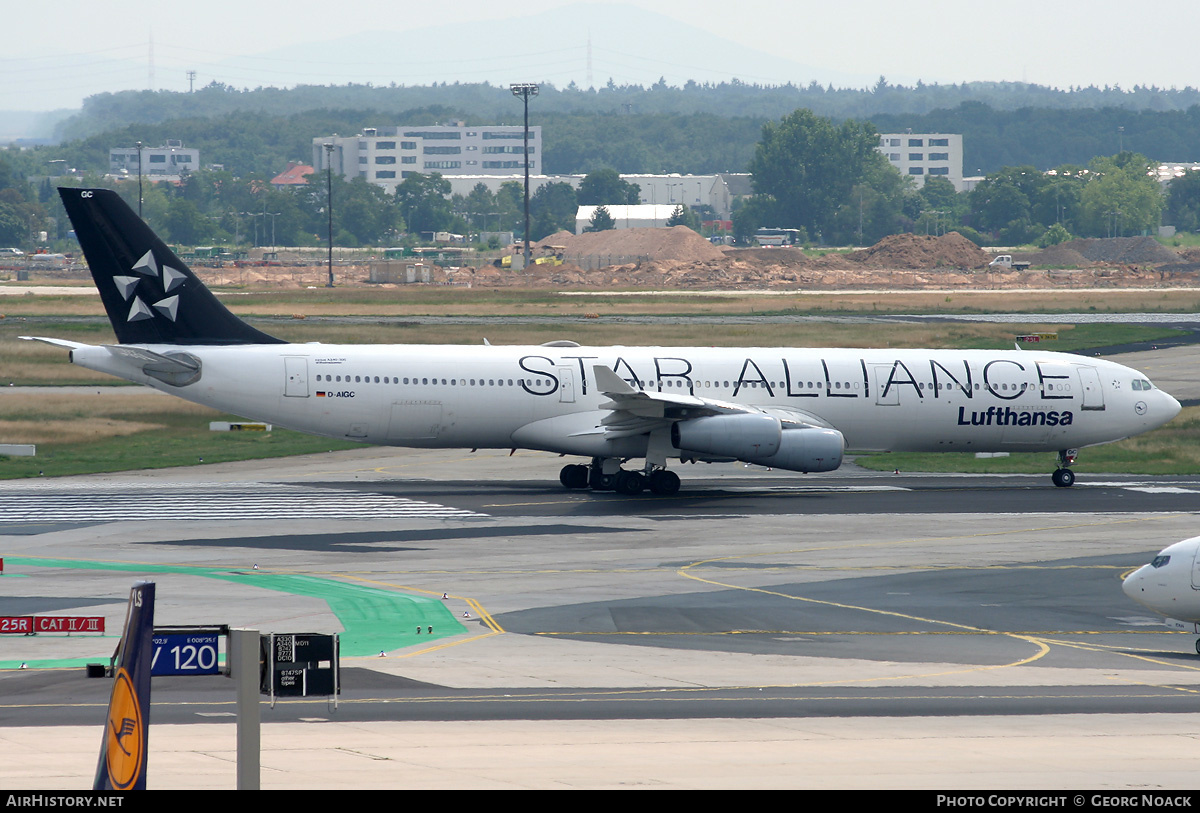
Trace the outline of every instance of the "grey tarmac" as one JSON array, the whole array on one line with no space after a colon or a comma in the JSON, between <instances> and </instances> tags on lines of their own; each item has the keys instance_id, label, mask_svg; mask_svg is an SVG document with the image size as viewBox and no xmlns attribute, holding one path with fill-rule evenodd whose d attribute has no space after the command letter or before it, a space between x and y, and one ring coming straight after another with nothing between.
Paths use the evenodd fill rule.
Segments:
<instances>
[{"instance_id":1,"label":"grey tarmac","mask_svg":"<svg viewBox=\"0 0 1200 813\"><path fill-rule=\"evenodd\" d=\"M1169 543L1196 534L1199 478L1092 478L1083 474L1074 489L1054 489L1045 477L879 475L849 468L830 477L803 477L735 466L684 467L684 500L670 504L562 492L555 481L560 458L534 453L362 449L310 457L0 485L0 499L41 488L78 512L96 495L167 500L177 513L121 516L55 514L0 523L0 556L127 564L128 572L5 564L2 611L104 614L114 630L138 567L190 565L304 574L441 597L467 632L346 661L348 688L337 710L321 701L264 710L264 788L672 788L763 787L1001 789L1193 787L1200 665L1190 635L1168 631L1120 592L1120 576ZM75 669L2 671L0 752L6 788L87 788L100 740L104 681L82 682ZM155 788L233 787L232 691L213 678L156 684L149 782ZM321 601L242 587L216 594L195 578L161 576L159 624L223 622L274 631L337 631L339 618ZM115 638L43 636L0 639L2 658L106 658ZM259 490L330 511L256 518L235 515L236 504ZM451 508L423 516L373 517L362 496ZM191 516L182 504L190 490L207 495Z\"/></svg>"}]
</instances>

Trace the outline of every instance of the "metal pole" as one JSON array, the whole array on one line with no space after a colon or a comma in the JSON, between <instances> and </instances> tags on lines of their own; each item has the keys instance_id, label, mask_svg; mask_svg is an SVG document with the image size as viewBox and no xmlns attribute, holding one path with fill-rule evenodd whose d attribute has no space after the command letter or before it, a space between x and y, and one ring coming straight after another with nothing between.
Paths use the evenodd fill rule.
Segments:
<instances>
[{"instance_id":1,"label":"metal pole","mask_svg":"<svg viewBox=\"0 0 1200 813\"><path fill-rule=\"evenodd\" d=\"M235 629L230 631L230 669L236 685L237 703L237 745L236 786L238 790L260 790L261 728L261 712L259 704L259 688L260 634L257 630Z\"/></svg>"},{"instance_id":2,"label":"metal pole","mask_svg":"<svg viewBox=\"0 0 1200 813\"><path fill-rule=\"evenodd\" d=\"M528 268L531 260L530 239L530 209L528 144L529 140L529 103L528 94L524 94L524 109L523 152L524 176L524 268Z\"/></svg>"},{"instance_id":3,"label":"metal pole","mask_svg":"<svg viewBox=\"0 0 1200 813\"><path fill-rule=\"evenodd\" d=\"M524 105L523 159L524 169L524 267L528 268L531 259L530 242L530 205L529 182L529 97L538 95L539 87L536 83L520 83L509 86L513 95L522 97Z\"/></svg>"},{"instance_id":4,"label":"metal pole","mask_svg":"<svg viewBox=\"0 0 1200 813\"><path fill-rule=\"evenodd\" d=\"M328 222L328 278L327 287L334 288L334 276L332 262L333 229L332 206L332 155L334 147L333 143L324 143L326 153L327 165L327 200Z\"/></svg>"},{"instance_id":5,"label":"metal pole","mask_svg":"<svg viewBox=\"0 0 1200 813\"><path fill-rule=\"evenodd\" d=\"M138 209L139 219L142 219L143 188L142 183L142 152L143 142L139 141L136 144L138 151L138 172L139 190Z\"/></svg>"}]
</instances>

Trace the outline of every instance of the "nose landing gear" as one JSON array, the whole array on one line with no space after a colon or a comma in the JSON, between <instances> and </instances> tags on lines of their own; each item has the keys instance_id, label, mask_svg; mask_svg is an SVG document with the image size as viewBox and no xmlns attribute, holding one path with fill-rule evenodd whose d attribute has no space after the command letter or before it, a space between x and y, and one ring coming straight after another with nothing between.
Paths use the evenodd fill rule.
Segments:
<instances>
[{"instance_id":1,"label":"nose landing gear","mask_svg":"<svg viewBox=\"0 0 1200 813\"><path fill-rule=\"evenodd\" d=\"M1057 487L1071 487L1075 482L1075 475L1070 467L1075 463L1078 453L1078 449L1061 450L1058 454L1058 466L1052 475L1052 482Z\"/></svg>"}]
</instances>

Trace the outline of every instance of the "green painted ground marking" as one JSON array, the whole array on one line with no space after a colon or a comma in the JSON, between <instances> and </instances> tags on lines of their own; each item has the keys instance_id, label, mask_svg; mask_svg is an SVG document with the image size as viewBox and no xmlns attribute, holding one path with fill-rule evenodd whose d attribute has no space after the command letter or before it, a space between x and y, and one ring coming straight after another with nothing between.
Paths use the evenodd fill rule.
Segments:
<instances>
[{"instance_id":1,"label":"green painted ground marking","mask_svg":"<svg viewBox=\"0 0 1200 813\"><path fill-rule=\"evenodd\" d=\"M467 631L439 599L417 596L315 576L293 575L210 567L89 562L32 557L4 557L8 565L136 572L140 574L161 573L204 577L323 600L344 628L340 635L341 655L345 657L364 657L458 634ZM92 659L25 660L28 668L46 668L82 666ZM17 668L22 660L0 660L0 669ZM422 629L420 637L415 633L418 626ZM434 629L431 635L425 631L429 626Z\"/></svg>"}]
</instances>

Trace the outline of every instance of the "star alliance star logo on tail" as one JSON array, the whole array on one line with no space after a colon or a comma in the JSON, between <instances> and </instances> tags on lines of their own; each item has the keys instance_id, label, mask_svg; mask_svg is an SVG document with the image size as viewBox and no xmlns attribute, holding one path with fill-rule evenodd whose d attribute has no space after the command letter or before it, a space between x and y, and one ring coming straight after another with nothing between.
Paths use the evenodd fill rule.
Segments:
<instances>
[{"instance_id":1,"label":"star alliance star logo on tail","mask_svg":"<svg viewBox=\"0 0 1200 813\"><path fill-rule=\"evenodd\" d=\"M163 265L161 271L152 251L148 250L129 270L137 275L114 275L113 281L121 295L131 305L126 322L134 322L153 318L155 310L174 323L178 311L179 295L166 296L149 306L137 294L139 283L148 278L152 278L159 281L164 294L168 294L182 285L187 278L183 272L169 266Z\"/></svg>"}]
</instances>

